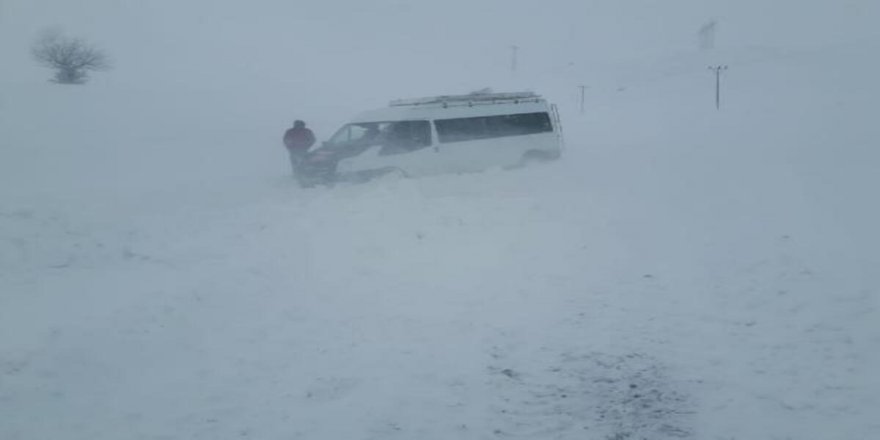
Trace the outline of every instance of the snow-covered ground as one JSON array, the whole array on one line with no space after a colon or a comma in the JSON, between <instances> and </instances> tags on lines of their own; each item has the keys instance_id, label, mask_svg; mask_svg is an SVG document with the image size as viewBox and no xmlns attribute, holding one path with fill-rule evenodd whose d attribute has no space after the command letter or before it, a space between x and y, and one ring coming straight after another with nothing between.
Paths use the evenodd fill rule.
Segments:
<instances>
[{"instance_id":1,"label":"snow-covered ground","mask_svg":"<svg viewBox=\"0 0 880 440\"><path fill-rule=\"evenodd\" d=\"M878 309L880 141L877 39L796 50L745 47L596 67L586 114L580 115L568 85L577 83L573 71L546 71L529 79L562 107L568 145L562 161L518 171L383 181L334 188L300 189L289 179L279 138L288 118L262 96L258 87L230 91L213 85L152 87L99 79L85 87L66 88L35 81L5 81L0 94L0 439L476 439L880 439L880 313ZM308 101L322 138L349 113ZM712 107L714 80L705 65L726 62L723 110Z\"/></svg>"}]
</instances>

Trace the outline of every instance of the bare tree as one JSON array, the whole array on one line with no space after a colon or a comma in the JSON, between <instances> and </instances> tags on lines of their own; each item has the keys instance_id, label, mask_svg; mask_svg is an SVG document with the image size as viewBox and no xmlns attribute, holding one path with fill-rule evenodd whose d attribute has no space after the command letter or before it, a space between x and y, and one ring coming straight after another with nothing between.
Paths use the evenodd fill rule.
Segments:
<instances>
[{"instance_id":1,"label":"bare tree","mask_svg":"<svg viewBox=\"0 0 880 440\"><path fill-rule=\"evenodd\" d=\"M111 67L107 55L101 50L81 39L65 37L59 30L48 30L43 32L33 45L32 52L35 59L42 65L56 70L53 81L60 84L84 84L88 79L88 72L107 70Z\"/></svg>"},{"instance_id":2,"label":"bare tree","mask_svg":"<svg viewBox=\"0 0 880 440\"><path fill-rule=\"evenodd\" d=\"M701 27L698 32L701 50L706 51L714 49L718 24L717 20L713 19Z\"/></svg>"}]
</instances>

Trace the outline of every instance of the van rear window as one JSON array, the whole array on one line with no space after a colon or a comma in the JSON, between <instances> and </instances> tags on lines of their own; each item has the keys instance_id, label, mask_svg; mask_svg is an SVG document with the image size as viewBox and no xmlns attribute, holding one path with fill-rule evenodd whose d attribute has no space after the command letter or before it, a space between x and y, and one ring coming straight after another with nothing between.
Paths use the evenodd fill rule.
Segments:
<instances>
[{"instance_id":1,"label":"van rear window","mask_svg":"<svg viewBox=\"0 0 880 440\"><path fill-rule=\"evenodd\" d=\"M446 143L534 134L554 131L548 113L542 112L540 113L530 113L450 119L435 120L439 142Z\"/></svg>"}]
</instances>

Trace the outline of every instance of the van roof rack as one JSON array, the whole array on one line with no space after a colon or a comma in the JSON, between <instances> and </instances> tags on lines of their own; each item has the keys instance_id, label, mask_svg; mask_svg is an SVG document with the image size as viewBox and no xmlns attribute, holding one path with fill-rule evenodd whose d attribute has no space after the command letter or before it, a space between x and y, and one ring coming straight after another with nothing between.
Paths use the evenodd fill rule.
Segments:
<instances>
[{"instance_id":1,"label":"van roof rack","mask_svg":"<svg viewBox=\"0 0 880 440\"><path fill-rule=\"evenodd\" d=\"M536 102L542 100L541 96L532 92L497 93L479 92L462 95L444 95L431 97L408 99L402 99L391 101L388 106L395 107L433 105L440 105L444 107L451 105L457 105L494 104L528 102Z\"/></svg>"}]
</instances>

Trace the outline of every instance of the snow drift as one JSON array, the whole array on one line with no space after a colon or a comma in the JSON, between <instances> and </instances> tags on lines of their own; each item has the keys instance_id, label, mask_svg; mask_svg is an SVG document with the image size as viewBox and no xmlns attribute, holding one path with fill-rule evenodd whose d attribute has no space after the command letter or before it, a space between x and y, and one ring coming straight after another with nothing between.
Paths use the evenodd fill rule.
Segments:
<instances>
[{"instance_id":1,"label":"snow drift","mask_svg":"<svg viewBox=\"0 0 880 440\"><path fill-rule=\"evenodd\" d=\"M879 213L875 200L878 127L873 121L878 65L865 55L877 52L876 44L857 43L809 51L738 50L717 54L729 62L722 112L714 112L706 58L692 54L602 73L619 84L591 89L587 115L563 107L568 148L562 161L525 170L385 181L302 191L286 177L279 125L257 114L217 88L144 88L103 82L75 90L34 83L3 86L0 113L0 438L224 438L484 438L632 439L874 438L880 433L877 370L880 339L876 278ZM563 99L564 72L535 79ZM318 126L334 124L335 111L320 115Z\"/></svg>"}]
</instances>

